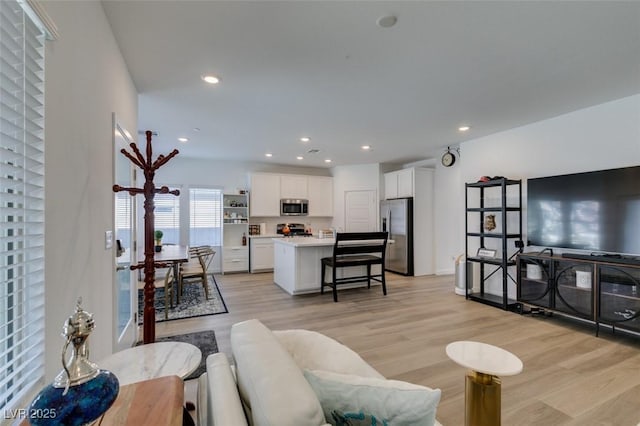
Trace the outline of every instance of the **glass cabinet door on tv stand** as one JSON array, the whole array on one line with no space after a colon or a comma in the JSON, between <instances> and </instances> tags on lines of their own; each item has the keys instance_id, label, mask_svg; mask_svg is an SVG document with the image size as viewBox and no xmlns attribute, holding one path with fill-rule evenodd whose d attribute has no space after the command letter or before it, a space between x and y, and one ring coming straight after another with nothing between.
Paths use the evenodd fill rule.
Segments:
<instances>
[{"instance_id":1,"label":"glass cabinet door on tv stand","mask_svg":"<svg viewBox=\"0 0 640 426\"><path fill-rule=\"evenodd\" d=\"M554 307L554 292L552 266L552 261L550 256L544 256L538 255L530 256L523 254L518 256L517 265L517 279L519 284L517 290L517 300L523 302L539 307L553 309Z\"/></svg>"},{"instance_id":2,"label":"glass cabinet door on tv stand","mask_svg":"<svg viewBox=\"0 0 640 426\"><path fill-rule=\"evenodd\" d=\"M557 259L553 261L554 279L554 310L589 320L595 320L594 313L594 268L592 263L571 260Z\"/></svg>"},{"instance_id":3,"label":"glass cabinet door on tv stand","mask_svg":"<svg viewBox=\"0 0 640 426\"><path fill-rule=\"evenodd\" d=\"M612 326L615 332L615 328L626 329L640 334L640 265L631 267L624 265L598 264L597 268L599 280L599 293L598 322Z\"/></svg>"}]
</instances>

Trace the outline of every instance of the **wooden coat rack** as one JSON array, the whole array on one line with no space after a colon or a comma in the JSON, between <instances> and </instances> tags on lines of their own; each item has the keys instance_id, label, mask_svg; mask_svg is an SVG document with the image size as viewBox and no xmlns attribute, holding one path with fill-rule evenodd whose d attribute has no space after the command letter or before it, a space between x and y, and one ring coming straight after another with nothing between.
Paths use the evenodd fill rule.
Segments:
<instances>
[{"instance_id":1,"label":"wooden coat rack","mask_svg":"<svg viewBox=\"0 0 640 426\"><path fill-rule=\"evenodd\" d=\"M145 198L144 205L145 214L144 219L144 235L145 239L144 262L130 265L132 270L144 268L144 300L143 323L143 343L146 344L155 342L155 313L154 300L155 288L154 284L155 278L155 267L169 267L169 264L154 262L154 255L154 197L156 193L179 195L179 190L171 190L166 186L156 188L153 182L156 171L180 152L176 149L166 156L160 154L156 160L152 162L152 131L146 131L146 160L134 142L130 144L133 154L123 148L120 152L143 171L145 178L144 188L138 188L122 187L118 185L113 185L113 192L127 191L132 196L143 194Z\"/></svg>"}]
</instances>

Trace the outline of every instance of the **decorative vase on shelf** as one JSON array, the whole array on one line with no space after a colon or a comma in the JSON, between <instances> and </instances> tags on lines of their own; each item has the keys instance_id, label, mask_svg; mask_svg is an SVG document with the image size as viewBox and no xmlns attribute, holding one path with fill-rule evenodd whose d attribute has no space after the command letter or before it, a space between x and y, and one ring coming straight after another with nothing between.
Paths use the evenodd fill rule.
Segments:
<instances>
[{"instance_id":1,"label":"decorative vase on shelf","mask_svg":"<svg viewBox=\"0 0 640 426\"><path fill-rule=\"evenodd\" d=\"M95 326L92 314L85 312L81 307L81 299L78 300L75 313L66 320L63 329L63 335L66 339L62 354L62 360L63 370L55 377L54 382L43 389L34 399L28 409L29 421L32 426L44 425L49 426L79 426L88 424L101 416L114 403L119 391L119 382L116 376L109 371L99 369L97 365L89 361L88 339ZM73 345L73 352L67 363L65 358L69 345Z\"/></svg>"}]
</instances>

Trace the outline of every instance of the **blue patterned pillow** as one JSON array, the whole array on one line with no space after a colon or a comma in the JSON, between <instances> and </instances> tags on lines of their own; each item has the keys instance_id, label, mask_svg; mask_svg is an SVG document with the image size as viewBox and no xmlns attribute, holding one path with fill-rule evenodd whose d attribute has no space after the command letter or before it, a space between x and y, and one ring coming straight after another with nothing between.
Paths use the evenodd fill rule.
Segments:
<instances>
[{"instance_id":1,"label":"blue patterned pillow","mask_svg":"<svg viewBox=\"0 0 640 426\"><path fill-rule=\"evenodd\" d=\"M317 396L327 421L331 422L334 412L351 413L360 411L376 418L376 426L383 425L382 420L393 426L434 426L436 410L442 391L401 381L351 375L319 370L304 370L304 375ZM359 423L369 425L374 423Z\"/></svg>"},{"instance_id":2,"label":"blue patterned pillow","mask_svg":"<svg viewBox=\"0 0 640 426\"><path fill-rule=\"evenodd\" d=\"M386 420L379 421L374 415L366 414L362 411L355 413L344 413L339 410L333 410L331 413L332 418L330 421L331 424L337 426L390 426Z\"/></svg>"}]
</instances>

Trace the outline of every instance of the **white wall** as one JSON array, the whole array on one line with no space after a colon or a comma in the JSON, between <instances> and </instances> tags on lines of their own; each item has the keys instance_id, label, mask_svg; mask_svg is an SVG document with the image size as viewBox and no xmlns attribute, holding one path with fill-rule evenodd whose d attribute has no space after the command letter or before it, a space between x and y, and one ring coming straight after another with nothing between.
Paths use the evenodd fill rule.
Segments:
<instances>
[{"instance_id":1,"label":"white wall","mask_svg":"<svg viewBox=\"0 0 640 426\"><path fill-rule=\"evenodd\" d=\"M461 143L461 156L452 168L438 167L436 171L436 186L437 270L441 273L454 270L452 256L464 252L464 182L476 182L481 175L503 176L519 179L629 166L640 165L640 95L635 95L485 137ZM523 205L526 205L526 184L523 188ZM522 224L526 232L526 219Z\"/></svg>"},{"instance_id":2,"label":"white wall","mask_svg":"<svg viewBox=\"0 0 640 426\"><path fill-rule=\"evenodd\" d=\"M114 329L113 252L104 248L104 232L113 228L112 112L116 112L121 123L133 133L137 128L137 95L100 3L92 2L47 2L44 6L59 29L60 39L54 42L47 42L46 57L46 120L45 125L46 205L45 278L46 304L45 349L47 382L61 370L60 354L64 342L60 335L64 321L73 313L77 297L82 296L84 309L94 314L96 328L90 342L92 360L96 361L111 353Z\"/></svg>"}]
</instances>

